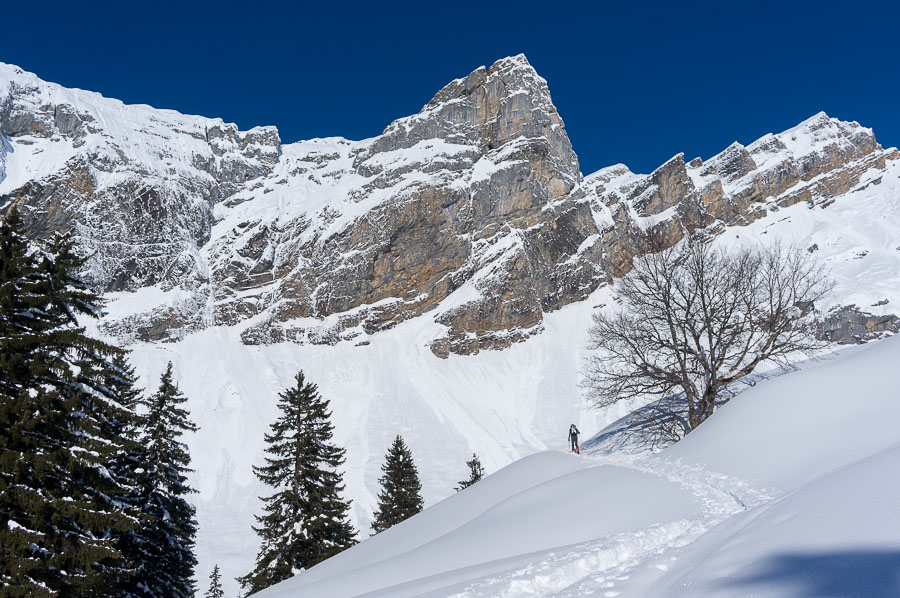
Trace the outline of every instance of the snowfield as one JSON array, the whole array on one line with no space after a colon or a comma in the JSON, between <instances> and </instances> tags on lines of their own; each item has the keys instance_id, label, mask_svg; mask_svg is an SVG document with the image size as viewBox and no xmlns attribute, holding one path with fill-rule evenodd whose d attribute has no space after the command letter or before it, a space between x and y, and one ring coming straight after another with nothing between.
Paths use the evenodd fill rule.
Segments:
<instances>
[{"instance_id":1,"label":"snowfield","mask_svg":"<svg viewBox=\"0 0 900 598\"><path fill-rule=\"evenodd\" d=\"M900 470L900 405L894 368L900 361L900 339L896 337L808 364L801 371L761 382L732 401L684 441L654 455L634 458L584 452L581 456L558 451L541 452L518 461L392 529L258 595L262 598L313 596L494 596L667 596L900 596Z\"/></svg>"},{"instance_id":2,"label":"snowfield","mask_svg":"<svg viewBox=\"0 0 900 598\"><path fill-rule=\"evenodd\" d=\"M194 421L200 423L200 431L186 438L192 454L199 524L197 578L202 589L214 564L219 563L228 595L238 592L233 578L250 570L258 547L251 525L260 508L259 496L267 492L253 476L251 466L263 462L264 434L277 416L276 398L301 368L331 402L337 444L347 449L346 492L353 502L352 519L362 538L368 537L384 455L396 434L403 434L419 468L427 508L454 494L453 487L468 474L465 462L476 451L488 474L540 451L565 449L568 425L574 422L589 437L640 405L620 404L604 411L592 410L578 385L591 313L598 305L615 306L611 287L602 287L585 300L544 315L543 332L503 350L439 360L427 345L444 331L429 313L369 337L369 346L345 340L333 346L290 344L248 346L240 343L241 326L208 328L174 343L132 345L132 359L143 386L154 389L167 361L172 360ZM882 366L846 373L846 402L820 411L817 378L837 365L823 365L759 385L792 384L789 401L804 401L802 425L787 417L780 423L772 416L786 407L780 396L772 395L779 405L742 425L720 428L708 424L680 446L667 451L691 466L673 473L661 465L662 456L641 464L640 472L703 480L697 466L722 474L724 487L745 479L753 491L748 497L735 490L745 504L760 502L770 488L793 492L790 480L810 481L789 470L775 477L785 459L795 459L799 470L817 476L882 449L898 419L873 414L886 398L866 385L882 384L892 369ZM747 226L728 228L715 241L726 247L779 240L805 248L817 245L816 256L829 266L838 284L828 306L855 303L871 313L897 313L900 295L900 161L893 161L879 181L861 181L858 191L841 196L825 209L799 204L773 212ZM571 568L603 569L602 563L644 561L653 551L672 546L671 534L683 543L742 507L726 493L693 484L702 504L714 504L713 514L668 513L673 519L647 526L639 541L611 527L608 533L625 535L619 548L573 536L570 543L588 542L594 555L588 559L577 549L554 553ZM108 311L112 318L183 299L178 292L147 288L135 293L112 293ZM545 481L590 463L560 454L547 471L527 474ZM524 569L538 567L555 580L554 566L536 548L536 557L509 556ZM706 451L686 449L718 428L720 436ZM578 487L596 502L598 494L612 491L595 471L597 492ZM737 457L752 445L762 452L757 460L742 461ZM753 403L739 400L713 419ZM599 510L584 507L577 528ZM554 510L580 497L555 497ZM498 595L499 590L485 587L470 595ZM819 425L814 443L803 432ZM778 433L783 445L770 444L767 438ZM884 349L865 349L868 361ZM852 436L826 432L846 427ZM524 518L517 527L528 530L530 518ZM623 584L604 575L602 584ZM681 483L671 482L663 488L678 489ZM620 454L618 467L630 458Z\"/></svg>"}]
</instances>

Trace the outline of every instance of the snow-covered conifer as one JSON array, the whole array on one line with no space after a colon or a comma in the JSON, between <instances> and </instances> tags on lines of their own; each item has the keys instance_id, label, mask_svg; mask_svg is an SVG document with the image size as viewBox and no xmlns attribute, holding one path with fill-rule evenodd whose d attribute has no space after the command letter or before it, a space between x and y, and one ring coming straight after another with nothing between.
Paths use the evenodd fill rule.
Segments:
<instances>
[{"instance_id":1,"label":"snow-covered conifer","mask_svg":"<svg viewBox=\"0 0 900 598\"><path fill-rule=\"evenodd\" d=\"M204 598L224 598L224 593L221 582L221 578L218 564L215 564L212 572L210 576L210 584L208 589L204 595Z\"/></svg>"},{"instance_id":2,"label":"snow-covered conifer","mask_svg":"<svg viewBox=\"0 0 900 598\"><path fill-rule=\"evenodd\" d=\"M383 474L379 480L381 487L378 506L372 525L373 532L379 533L395 525L420 512L424 505L421 495L421 484L411 452L399 434L395 439L387 454L382 468Z\"/></svg>"},{"instance_id":3,"label":"snow-covered conifer","mask_svg":"<svg viewBox=\"0 0 900 598\"><path fill-rule=\"evenodd\" d=\"M240 578L241 585L251 594L290 577L330 557L355 544L355 533L348 519L349 503L340 497L344 489L339 468L344 462L344 449L336 447L331 441L333 432L327 400L320 395L315 384L306 381L303 372L296 374L296 385L279 394L281 415L271 426L271 433L265 435L267 457L263 466L254 468L255 475L275 492L263 498L265 515L255 517L260 526L253 528L263 541L253 571Z\"/></svg>"},{"instance_id":4,"label":"snow-covered conifer","mask_svg":"<svg viewBox=\"0 0 900 598\"><path fill-rule=\"evenodd\" d=\"M110 361L122 351L86 335L76 316L97 317L101 301L98 294L77 276L85 261L75 251L72 235L57 235L45 251L29 251L22 221L14 209L0 225L0 596L114 596L117 582L131 573L115 543L135 523L115 499L128 490L106 466L124 449L120 432L130 416L115 392L104 383L114 367Z\"/></svg>"},{"instance_id":5,"label":"snow-covered conifer","mask_svg":"<svg viewBox=\"0 0 900 598\"><path fill-rule=\"evenodd\" d=\"M138 511L141 527L130 537L131 551L137 551L137 572L128 584L124 595L159 598L190 598L195 592L193 576L196 559L193 552L197 527L194 507L184 498L193 491L187 484L186 474L190 472L190 457L186 445L179 440L184 433L196 431L197 427L190 421L188 411L181 406L188 400L174 383L171 361L161 377L159 388L153 395L142 401L144 408L139 439L144 448L141 457L147 460L137 473L137 494L131 502Z\"/></svg>"},{"instance_id":6,"label":"snow-covered conifer","mask_svg":"<svg viewBox=\"0 0 900 598\"><path fill-rule=\"evenodd\" d=\"M483 475L483 468L477 455L473 452L472 459L466 462L466 464L470 470L470 474L468 479L459 482L459 486L455 489L459 491L469 487L482 479Z\"/></svg>"}]
</instances>

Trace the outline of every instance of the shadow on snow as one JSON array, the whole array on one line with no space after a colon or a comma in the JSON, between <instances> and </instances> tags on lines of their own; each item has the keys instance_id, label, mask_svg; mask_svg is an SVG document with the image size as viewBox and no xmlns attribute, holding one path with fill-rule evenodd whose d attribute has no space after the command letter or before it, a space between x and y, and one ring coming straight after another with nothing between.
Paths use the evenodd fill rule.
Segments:
<instances>
[{"instance_id":1,"label":"shadow on snow","mask_svg":"<svg viewBox=\"0 0 900 598\"><path fill-rule=\"evenodd\" d=\"M900 596L900 550L864 550L860 549L820 553L808 553L777 555L752 565L747 573L736 578L721 581L721 588L732 590L738 589L748 595L766 594L766 588L777 588L780 596L786 588L790 590L790 596L798 598L846 598L851 597L884 598Z\"/></svg>"}]
</instances>

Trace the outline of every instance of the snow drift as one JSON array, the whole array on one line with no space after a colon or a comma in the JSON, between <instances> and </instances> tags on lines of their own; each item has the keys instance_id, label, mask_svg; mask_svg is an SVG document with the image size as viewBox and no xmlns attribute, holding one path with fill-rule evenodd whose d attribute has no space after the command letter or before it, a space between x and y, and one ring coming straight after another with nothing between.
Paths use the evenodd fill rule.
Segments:
<instances>
[{"instance_id":1,"label":"snow drift","mask_svg":"<svg viewBox=\"0 0 900 598\"><path fill-rule=\"evenodd\" d=\"M900 523L895 506L900 498L900 474L895 466L900 455L900 405L893 368L900 360L900 338L894 338L807 365L801 371L765 381L733 400L684 441L655 455L635 458L546 452L522 459L401 524L293 578L259 594L261 598L305 596L699 596L892 596L900 593Z\"/></svg>"}]
</instances>

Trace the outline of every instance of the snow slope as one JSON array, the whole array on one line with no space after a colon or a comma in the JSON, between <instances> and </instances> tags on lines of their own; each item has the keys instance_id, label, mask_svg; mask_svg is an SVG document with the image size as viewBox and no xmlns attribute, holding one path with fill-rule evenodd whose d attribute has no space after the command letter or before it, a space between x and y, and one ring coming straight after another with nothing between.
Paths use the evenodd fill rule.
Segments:
<instances>
[{"instance_id":1,"label":"snow slope","mask_svg":"<svg viewBox=\"0 0 900 598\"><path fill-rule=\"evenodd\" d=\"M543 452L521 460L396 527L262 593L261 598L308 596L839 596L900 596L900 521L896 509L900 495L900 476L895 465L900 454L900 405L893 366L900 361L900 338L895 337L759 384L727 405L688 439L655 455L609 463L609 457Z\"/></svg>"},{"instance_id":2,"label":"snow slope","mask_svg":"<svg viewBox=\"0 0 900 598\"><path fill-rule=\"evenodd\" d=\"M473 356L436 357L427 345L440 331L429 313L370 337L370 345L356 346L355 341L343 341L333 346L282 344L249 347L240 342L240 327L220 327L194 332L175 344L134 344L132 359L145 386L153 389L167 361L172 360L200 431L187 439L197 471L193 474L200 527L197 576L202 586L214 563L220 564L232 595L237 589L232 579L249 571L258 547L250 526L260 506L257 497L267 491L253 478L251 466L262 462L264 433L276 417L276 398L301 367L332 403L337 443L347 449L345 476L348 497L353 500L353 522L367 538L383 457L394 435L401 433L410 446L422 477L427 507L454 493L453 487L468 474L464 462L476 451L489 473L541 450L564 448L567 426L575 421L585 434L593 434L638 405L622 405L604 412L592 410L577 386L592 312L597 305L615 305L610 288L603 286L585 300L544 315L543 333L501 351L485 351ZM781 209L746 226L727 229L715 241L727 246L778 239L804 247L819 246L816 255L830 266L839 286L830 300L833 305L854 303L873 313L897 311L900 294L900 161L893 161L878 184L862 180L859 191L846 194L824 209L802 203ZM113 293L108 310L113 318L165 302L183 301L179 291L148 288L135 293ZM756 480L755 471L723 472ZM760 487L772 486L778 480L758 480Z\"/></svg>"},{"instance_id":3,"label":"snow slope","mask_svg":"<svg viewBox=\"0 0 900 598\"><path fill-rule=\"evenodd\" d=\"M201 430L187 439L196 471L192 477L200 525L197 577L202 581L217 562L229 579L248 571L256 554L256 538L249 526L261 506L256 498L267 491L252 476L251 466L263 462L263 435L276 417L276 395L293 382L293 375L301 368L331 402L336 442L347 449L345 480L354 507L353 522L366 538L376 501L377 483L384 456L395 434L403 434L420 469L427 506L453 493L453 487L467 475L466 460L477 451L487 471L493 472L523 456L565 444L568 425L576 420L585 430L599 429L625 412L592 412L578 395L577 380L590 304L580 304L546 323L546 333L501 352L485 352L474 358L454 356L442 361L427 346L437 325L425 318L414 319L373 337L369 346L356 346L348 341L331 347L287 343L265 346L243 346L235 328L215 328L195 333L176 344L135 344L131 358L144 385L152 389L167 361L172 360L193 420L200 423Z\"/></svg>"}]
</instances>

